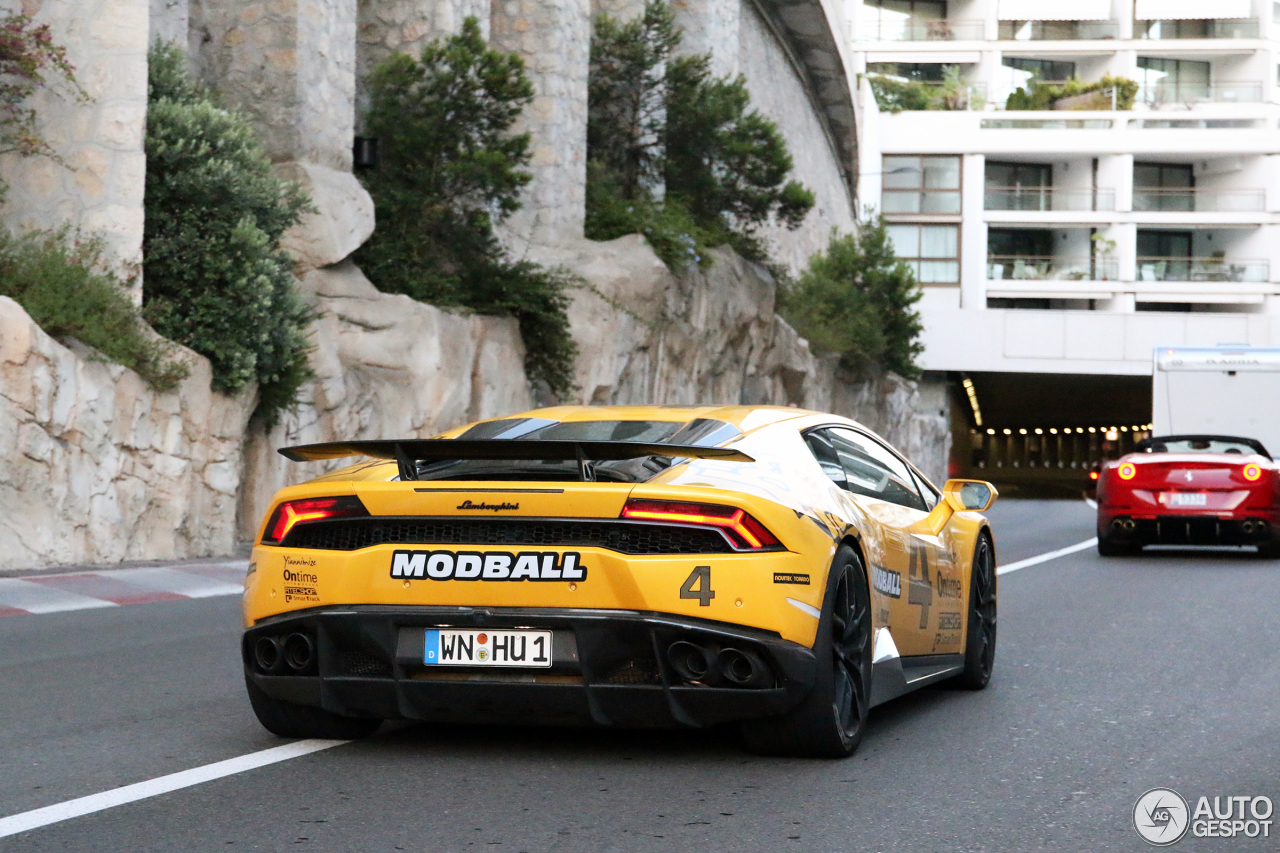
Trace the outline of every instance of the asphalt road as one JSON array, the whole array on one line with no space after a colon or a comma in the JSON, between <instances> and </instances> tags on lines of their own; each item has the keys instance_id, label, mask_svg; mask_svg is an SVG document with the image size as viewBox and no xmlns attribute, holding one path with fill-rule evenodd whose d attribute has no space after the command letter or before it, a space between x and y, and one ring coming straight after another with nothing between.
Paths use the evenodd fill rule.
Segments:
<instances>
[{"instance_id":1,"label":"asphalt road","mask_svg":"<svg viewBox=\"0 0 1280 853\"><path fill-rule=\"evenodd\" d=\"M995 678L983 693L931 688L877 709L860 751L844 762L764 759L745 753L731 732L635 732L421 726L390 728L373 738L1 839L0 851L208 851L212 850L435 851L1133 851L1149 849L1130 825L1136 797L1152 787L1170 786L1188 797L1266 794L1280 803L1280 671L1273 639L1280 634L1280 566L1240 553L1170 552L1105 562L1091 549L1000 576L1000 633ZM237 652L238 600L220 598L0 619L0 817L278 745L254 720L244 697ZM999 557L1006 564L1092 537L1092 512L1081 502L1009 502L992 511ZM1188 838L1174 850L1280 850L1277 840Z\"/></svg>"}]
</instances>

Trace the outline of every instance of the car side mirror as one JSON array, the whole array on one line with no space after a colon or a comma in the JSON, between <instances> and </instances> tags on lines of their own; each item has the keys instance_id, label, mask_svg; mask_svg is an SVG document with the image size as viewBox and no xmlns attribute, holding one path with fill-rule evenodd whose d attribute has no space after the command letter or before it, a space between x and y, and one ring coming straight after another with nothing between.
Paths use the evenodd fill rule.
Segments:
<instances>
[{"instance_id":1,"label":"car side mirror","mask_svg":"<svg viewBox=\"0 0 1280 853\"><path fill-rule=\"evenodd\" d=\"M998 492L993 485L985 481L952 479L947 481L943 489L943 498L957 511L968 511L983 512L990 508L998 496Z\"/></svg>"}]
</instances>

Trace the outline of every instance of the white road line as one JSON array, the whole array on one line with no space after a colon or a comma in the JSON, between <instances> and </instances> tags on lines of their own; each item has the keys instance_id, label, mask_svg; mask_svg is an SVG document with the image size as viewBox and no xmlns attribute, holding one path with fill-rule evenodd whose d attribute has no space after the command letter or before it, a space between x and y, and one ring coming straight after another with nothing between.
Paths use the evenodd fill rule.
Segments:
<instances>
[{"instance_id":1,"label":"white road line","mask_svg":"<svg viewBox=\"0 0 1280 853\"><path fill-rule=\"evenodd\" d=\"M160 795L342 745L350 741L310 739L304 740L179 772L7 817L0 818L0 838L6 837L89 814Z\"/></svg>"},{"instance_id":2,"label":"white road line","mask_svg":"<svg viewBox=\"0 0 1280 853\"><path fill-rule=\"evenodd\" d=\"M1052 560L1096 546L1098 540L1094 538L1060 549L998 567L997 574L1005 574Z\"/></svg>"}]
</instances>

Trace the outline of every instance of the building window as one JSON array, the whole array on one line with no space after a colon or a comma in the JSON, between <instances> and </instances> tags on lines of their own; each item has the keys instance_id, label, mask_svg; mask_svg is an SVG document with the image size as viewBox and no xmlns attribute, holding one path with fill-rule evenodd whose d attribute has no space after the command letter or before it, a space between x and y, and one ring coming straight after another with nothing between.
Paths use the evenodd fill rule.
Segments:
<instances>
[{"instance_id":1,"label":"building window","mask_svg":"<svg viewBox=\"0 0 1280 853\"><path fill-rule=\"evenodd\" d=\"M1133 174L1133 211L1194 211L1196 207L1195 186L1192 166L1183 164L1147 163L1134 163Z\"/></svg>"},{"instance_id":2,"label":"building window","mask_svg":"<svg viewBox=\"0 0 1280 853\"><path fill-rule=\"evenodd\" d=\"M946 3L939 0L873 0L873 2L864 2L862 9L862 34L867 38L893 41L926 39L930 21L940 21L946 18Z\"/></svg>"},{"instance_id":3,"label":"building window","mask_svg":"<svg viewBox=\"0 0 1280 853\"><path fill-rule=\"evenodd\" d=\"M1011 91L1020 88L1029 88L1032 78L1044 82L1058 82L1070 79L1076 75L1075 62L1007 57L1002 62L1005 78L1005 83Z\"/></svg>"},{"instance_id":4,"label":"building window","mask_svg":"<svg viewBox=\"0 0 1280 853\"><path fill-rule=\"evenodd\" d=\"M944 283L953 284L959 281L959 225L903 224L896 223L885 226L897 257L907 263L921 284Z\"/></svg>"},{"instance_id":5,"label":"building window","mask_svg":"<svg viewBox=\"0 0 1280 853\"><path fill-rule=\"evenodd\" d=\"M882 190L881 211L887 214L959 214L961 210L960 185L960 156L885 156L882 160Z\"/></svg>"},{"instance_id":6,"label":"building window","mask_svg":"<svg viewBox=\"0 0 1280 853\"><path fill-rule=\"evenodd\" d=\"M1175 103L1208 99L1210 95L1210 62L1144 57L1137 57L1138 81L1140 85L1139 99L1148 104Z\"/></svg>"}]
</instances>

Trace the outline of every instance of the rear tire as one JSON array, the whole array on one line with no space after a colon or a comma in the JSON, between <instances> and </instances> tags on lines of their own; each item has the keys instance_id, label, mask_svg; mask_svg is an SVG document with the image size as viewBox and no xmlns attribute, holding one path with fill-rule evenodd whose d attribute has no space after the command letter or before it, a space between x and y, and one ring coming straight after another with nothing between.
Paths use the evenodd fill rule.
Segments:
<instances>
[{"instance_id":1,"label":"rear tire","mask_svg":"<svg viewBox=\"0 0 1280 853\"><path fill-rule=\"evenodd\" d=\"M1116 557L1133 556L1139 554L1143 547L1139 544L1119 541L1108 534L1099 533L1097 548L1099 555L1105 557Z\"/></svg>"},{"instance_id":2,"label":"rear tire","mask_svg":"<svg viewBox=\"0 0 1280 853\"><path fill-rule=\"evenodd\" d=\"M360 739L372 735L383 721L376 719L345 717L317 708L286 703L271 697L246 676L246 685L250 701L255 714L265 729L281 737L292 738L312 738L346 740Z\"/></svg>"},{"instance_id":3,"label":"rear tire","mask_svg":"<svg viewBox=\"0 0 1280 853\"><path fill-rule=\"evenodd\" d=\"M1280 559L1280 541L1271 541L1257 546L1258 557L1262 559Z\"/></svg>"},{"instance_id":4,"label":"rear tire","mask_svg":"<svg viewBox=\"0 0 1280 853\"><path fill-rule=\"evenodd\" d=\"M871 689L872 657L872 634L869 588L862 562L855 551L843 544L837 551L830 574L814 647L817 664L815 687L798 707L779 717L743 722L740 730L749 749L760 754L802 757L846 758L855 751L865 732Z\"/></svg>"},{"instance_id":5,"label":"rear tire","mask_svg":"<svg viewBox=\"0 0 1280 853\"><path fill-rule=\"evenodd\" d=\"M985 532L980 535L974 554L971 574L968 622L966 638L964 671L953 680L957 686L973 690L985 689L990 680L994 665L997 631L997 581L994 551L990 538Z\"/></svg>"}]
</instances>

